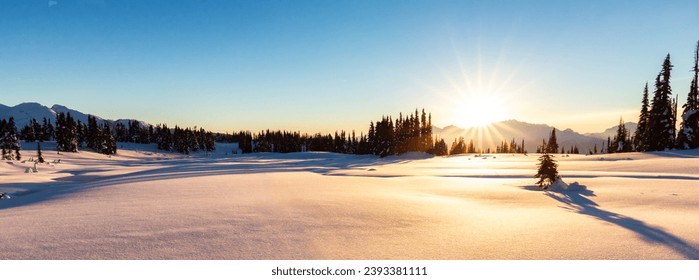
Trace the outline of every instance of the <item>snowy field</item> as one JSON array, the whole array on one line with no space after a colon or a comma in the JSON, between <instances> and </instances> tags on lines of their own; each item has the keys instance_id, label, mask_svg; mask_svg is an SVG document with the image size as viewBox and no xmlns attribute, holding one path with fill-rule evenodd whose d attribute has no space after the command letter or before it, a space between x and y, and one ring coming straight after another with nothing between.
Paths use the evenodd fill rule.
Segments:
<instances>
[{"instance_id":1,"label":"snowy field","mask_svg":"<svg viewBox=\"0 0 699 280\"><path fill-rule=\"evenodd\" d=\"M119 155L110 157L90 152L56 154L47 142L42 148L48 163L37 165L38 173L28 173L33 163L0 161L0 192L7 192L12 198L0 201L0 259L699 259L699 151L557 157L564 182L586 186L587 191L541 192L533 184L537 156L509 155L434 157L418 154L384 158L318 153L232 155L225 145L219 144L217 153L186 156L158 152L150 145L120 144ZM23 161L35 154L36 144L24 144Z\"/></svg>"}]
</instances>

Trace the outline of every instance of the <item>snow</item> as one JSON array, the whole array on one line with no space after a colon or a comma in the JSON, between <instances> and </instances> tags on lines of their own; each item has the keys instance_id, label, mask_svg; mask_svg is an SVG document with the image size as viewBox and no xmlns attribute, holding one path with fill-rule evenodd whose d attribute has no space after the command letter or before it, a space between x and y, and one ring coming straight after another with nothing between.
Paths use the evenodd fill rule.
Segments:
<instances>
[{"instance_id":1,"label":"snow","mask_svg":"<svg viewBox=\"0 0 699 280\"><path fill-rule=\"evenodd\" d=\"M111 157L86 151L56 154L50 143L43 143L42 148L47 164L37 164L38 173L23 173L33 162L0 161L0 192L7 192L13 199L0 200L0 235L4 236L0 259L699 259L699 184L699 150L616 154L609 155L557 157L563 191L542 191L533 184L537 155L497 155L438 157L415 153L384 158L315 152L286 154L230 154L233 146L210 153L197 153L187 156L159 151L152 145L119 143L119 154ZM36 143L23 143L23 160L32 157Z\"/></svg>"},{"instance_id":2,"label":"snow","mask_svg":"<svg viewBox=\"0 0 699 280\"><path fill-rule=\"evenodd\" d=\"M547 191L554 192L578 191L583 191L587 190L587 187L578 183L579 182L574 182L570 184L565 183L563 179L559 177L554 183L549 186L548 185Z\"/></svg>"}]
</instances>

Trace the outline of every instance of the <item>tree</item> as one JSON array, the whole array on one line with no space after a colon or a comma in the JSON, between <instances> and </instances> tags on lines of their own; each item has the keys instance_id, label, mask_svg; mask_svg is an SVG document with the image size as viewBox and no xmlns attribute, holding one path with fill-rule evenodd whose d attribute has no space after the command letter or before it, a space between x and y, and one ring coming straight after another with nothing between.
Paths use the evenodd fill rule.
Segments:
<instances>
[{"instance_id":1,"label":"tree","mask_svg":"<svg viewBox=\"0 0 699 280\"><path fill-rule=\"evenodd\" d=\"M639 116L639 120L636 132L635 131L634 142L635 150L641 152L649 150L649 124L649 120L650 116L649 109L648 88L648 84L646 82L643 92L642 106L641 111Z\"/></svg>"},{"instance_id":2,"label":"tree","mask_svg":"<svg viewBox=\"0 0 699 280\"><path fill-rule=\"evenodd\" d=\"M16 145L14 149L15 153L15 159L18 161L22 160L21 159L20 149L19 145Z\"/></svg>"},{"instance_id":3,"label":"tree","mask_svg":"<svg viewBox=\"0 0 699 280\"><path fill-rule=\"evenodd\" d=\"M608 148L608 153L623 152L629 152L631 151L629 135L628 131L625 126L622 119L620 119L616 135L611 143Z\"/></svg>"},{"instance_id":4,"label":"tree","mask_svg":"<svg viewBox=\"0 0 699 280\"><path fill-rule=\"evenodd\" d=\"M675 141L673 114L672 90L670 84L671 71L673 66L670 60L670 55L668 54L665 59L662 68L655 81L655 88L654 95L649 113L648 151L659 151L673 148Z\"/></svg>"},{"instance_id":5,"label":"tree","mask_svg":"<svg viewBox=\"0 0 699 280\"><path fill-rule=\"evenodd\" d=\"M470 142L469 143L467 147L467 153L474 154L472 153L476 153L476 151L474 143L472 139L468 141Z\"/></svg>"},{"instance_id":6,"label":"tree","mask_svg":"<svg viewBox=\"0 0 699 280\"><path fill-rule=\"evenodd\" d=\"M44 141L48 141L54 139L55 139L55 132L56 134L55 128L51 123L46 117L44 117L42 122L41 131L41 138L39 138L40 142Z\"/></svg>"},{"instance_id":7,"label":"tree","mask_svg":"<svg viewBox=\"0 0 699 280\"><path fill-rule=\"evenodd\" d=\"M99 140L99 148L97 151L103 154L108 155L116 154L117 150L116 145L116 140L112 134L109 125L105 123L103 127L98 131L100 131Z\"/></svg>"},{"instance_id":8,"label":"tree","mask_svg":"<svg viewBox=\"0 0 699 280\"><path fill-rule=\"evenodd\" d=\"M58 151L77 152L78 143L77 126L74 120L70 114L59 113L57 114L56 129L56 142Z\"/></svg>"},{"instance_id":9,"label":"tree","mask_svg":"<svg viewBox=\"0 0 699 280\"><path fill-rule=\"evenodd\" d=\"M549 140L547 144L544 152L547 153L557 153L559 147L557 143L556 133L556 129L554 127L551 132Z\"/></svg>"},{"instance_id":10,"label":"tree","mask_svg":"<svg viewBox=\"0 0 699 280\"><path fill-rule=\"evenodd\" d=\"M463 137L459 137L457 142L457 139L455 139L451 147L450 148L449 154L452 155L462 154L466 153L467 149L464 138Z\"/></svg>"},{"instance_id":11,"label":"tree","mask_svg":"<svg viewBox=\"0 0 699 280\"><path fill-rule=\"evenodd\" d=\"M3 119L0 122L0 146L2 146L2 159L10 160L21 159L21 156L19 152L20 148L19 139L16 129L16 125L12 116L7 121Z\"/></svg>"},{"instance_id":12,"label":"tree","mask_svg":"<svg viewBox=\"0 0 699 280\"><path fill-rule=\"evenodd\" d=\"M448 155L448 148L446 142L443 140L445 139L435 139L435 142L433 150L433 154L437 156L443 156Z\"/></svg>"},{"instance_id":13,"label":"tree","mask_svg":"<svg viewBox=\"0 0 699 280\"><path fill-rule=\"evenodd\" d=\"M683 108L681 127L677 137L677 143L676 147L680 149L692 149L699 148L699 68L699 40L695 49L695 57L694 55L695 64L692 70L695 73L691 83L686 103L682 106Z\"/></svg>"},{"instance_id":14,"label":"tree","mask_svg":"<svg viewBox=\"0 0 699 280\"><path fill-rule=\"evenodd\" d=\"M543 153L539 158L538 168L537 173L534 177L539 179L536 183L541 188L545 190L558 179L558 171L557 169L558 165L552 155L548 153Z\"/></svg>"},{"instance_id":15,"label":"tree","mask_svg":"<svg viewBox=\"0 0 699 280\"><path fill-rule=\"evenodd\" d=\"M45 161L42 154L41 150L41 146L40 143L42 142L37 142L37 161L40 163L44 163Z\"/></svg>"},{"instance_id":16,"label":"tree","mask_svg":"<svg viewBox=\"0 0 699 280\"><path fill-rule=\"evenodd\" d=\"M100 149L100 137L102 133L95 117L91 115L88 115L87 134L86 132L87 147L97 151Z\"/></svg>"}]
</instances>

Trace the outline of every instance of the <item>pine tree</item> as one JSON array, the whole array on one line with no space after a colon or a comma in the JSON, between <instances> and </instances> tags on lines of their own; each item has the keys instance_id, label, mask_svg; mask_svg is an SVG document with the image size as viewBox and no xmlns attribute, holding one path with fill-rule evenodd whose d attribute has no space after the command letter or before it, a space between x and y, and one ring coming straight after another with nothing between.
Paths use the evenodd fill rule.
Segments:
<instances>
[{"instance_id":1,"label":"pine tree","mask_svg":"<svg viewBox=\"0 0 699 280\"><path fill-rule=\"evenodd\" d=\"M3 150L2 159L11 160L20 160L21 156L19 152L20 148L19 138L17 134L16 125L12 116L7 121L3 119L0 122L0 144Z\"/></svg>"},{"instance_id":2,"label":"pine tree","mask_svg":"<svg viewBox=\"0 0 699 280\"><path fill-rule=\"evenodd\" d=\"M45 141L49 141L56 138L55 135L55 129L53 125L51 123L46 117L44 117L42 122L41 131L42 138L39 138L40 142Z\"/></svg>"},{"instance_id":3,"label":"pine tree","mask_svg":"<svg viewBox=\"0 0 699 280\"><path fill-rule=\"evenodd\" d=\"M695 64L692 70L695 73L691 83L686 103L682 106L683 108L681 127L677 137L677 148L682 149L692 149L699 148L699 40L695 49L695 57L694 55Z\"/></svg>"},{"instance_id":4,"label":"pine tree","mask_svg":"<svg viewBox=\"0 0 699 280\"><path fill-rule=\"evenodd\" d=\"M41 146L40 143L42 142L37 142L37 161L40 163L44 163L45 161L42 154L41 150Z\"/></svg>"},{"instance_id":5,"label":"pine tree","mask_svg":"<svg viewBox=\"0 0 699 280\"><path fill-rule=\"evenodd\" d=\"M20 147L19 145L16 145L14 149L15 153L15 158L18 162L19 161L21 160Z\"/></svg>"},{"instance_id":6,"label":"pine tree","mask_svg":"<svg viewBox=\"0 0 699 280\"><path fill-rule=\"evenodd\" d=\"M77 130L77 126L75 122L70 113L65 114L61 113L57 113L56 130L56 142L58 151L77 152L78 140Z\"/></svg>"},{"instance_id":7,"label":"pine tree","mask_svg":"<svg viewBox=\"0 0 699 280\"><path fill-rule=\"evenodd\" d=\"M649 120L650 116L649 109L648 88L648 84L646 82L643 92L642 106L641 111L639 116L639 120L636 132L635 131L634 142L635 150L642 152L649 150L649 134L650 126Z\"/></svg>"},{"instance_id":8,"label":"pine tree","mask_svg":"<svg viewBox=\"0 0 699 280\"><path fill-rule=\"evenodd\" d=\"M656 78L654 95L649 113L648 151L659 151L674 148L675 140L673 117L672 90L670 84L671 71L673 66L670 61L670 55L668 54L665 59L661 71Z\"/></svg>"},{"instance_id":9,"label":"pine tree","mask_svg":"<svg viewBox=\"0 0 699 280\"><path fill-rule=\"evenodd\" d=\"M557 169L558 165L552 155L548 153L543 153L539 158L538 168L537 173L534 177L539 179L536 183L541 189L546 189L558 179L558 171Z\"/></svg>"},{"instance_id":10,"label":"pine tree","mask_svg":"<svg viewBox=\"0 0 699 280\"><path fill-rule=\"evenodd\" d=\"M464 138L463 137L459 137L458 140L456 138L450 148L449 154L452 155L462 154L466 153L467 149Z\"/></svg>"},{"instance_id":11,"label":"pine tree","mask_svg":"<svg viewBox=\"0 0 699 280\"><path fill-rule=\"evenodd\" d=\"M116 145L116 141L114 137L111 133L110 128L108 124L104 124L103 128L99 130L101 131L99 136L100 140L100 148L98 152L108 155L116 154L117 150Z\"/></svg>"},{"instance_id":12,"label":"pine tree","mask_svg":"<svg viewBox=\"0 0 699 280\"><path fill-rule=\"evenodd\" d=\"M35 139L39 141L39 142L43 141L44 136L43 135L43 131L41 127L41 126L36 119L37 118L33 118L31 124L32 129Z\"/></svg>"},{"instance_id":13,"label":"pine tree","mask_svg":"<svg viewBox=\"0 0 699 280\"><path fill-rule=\"evenodd\" d=\"M549 140L547 145L545 145L545 153L557 153L558 151L558 147L556 135L556 130L554 127L551 132Z\"/></svg>"},{"instance_id":14,"label":"pine tree","mask_svg":"<svg viewBox=\"0 0 699 280\"><path fill-rule=\"evenodd\" d=\"M96 151L100 150L100 136L102 133L95 117L91 115L88 115L87 134L86 132L87 147Z\"/></svg>"},{"instance_id":15,"label":"pine tree","mask_svg":"<svg viewBox=\"0 0 699 280\"><path fill-rule=\"evenodd\" d=\"M433 154L437 156L443 156L448 155L448 148L446 142L442 139L435 139L434 149L433 150Z\"/></svg>"},{"instance_id":16,"label":"pine tree","mask_svg":"<svg viewBox=\"0 0 699 280\"><path fill-rule=\"evenodd\" d=\"M472 139L468 141L470 142L469 143L467 147L467 153L473 154L477 152L476 151L474 143Z\"/></svg>"},{"instance_id":17,"label":"pine tree","mask_svg":"<svg viewBox=\"0 0 699 280\"><path fill-rule=\"evenodd\" d=\"M624 123L623 124L623 119L620 119L616 135L608 148L608 153L621 152L627 152L631 151L629 135Z\"/></svg>"}]
</instances>

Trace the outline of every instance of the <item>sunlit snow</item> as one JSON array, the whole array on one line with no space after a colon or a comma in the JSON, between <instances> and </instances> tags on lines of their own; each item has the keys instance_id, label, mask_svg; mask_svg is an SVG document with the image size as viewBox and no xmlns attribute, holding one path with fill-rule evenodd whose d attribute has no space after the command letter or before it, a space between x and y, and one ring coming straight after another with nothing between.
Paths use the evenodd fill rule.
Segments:
<instances>
[{"instance_id":1,"label":"sunlit snow","mask_svg":"<svg viewBox=\"0 0 699 280\"><path fill-rule=\"evenodd\" d=\"M536 155L500 155L439 157L417 154L383 158L325 153L258 154L234 155L229 151L236 147L219 144L217 153L186 156L159 152L151 145L119 144L119 155L110 157L90 152L56 154L49 142L42 145L47 164L37 164L37 173L26 173L37 144L25 142L22 152L24 162L0 161L0 191L12 197L0 201L1 259L699 259L699 174L699 151L693 151L556 157L563 181L557 191L542 191L535 185Z\"/></svg>"}]
</instances>

